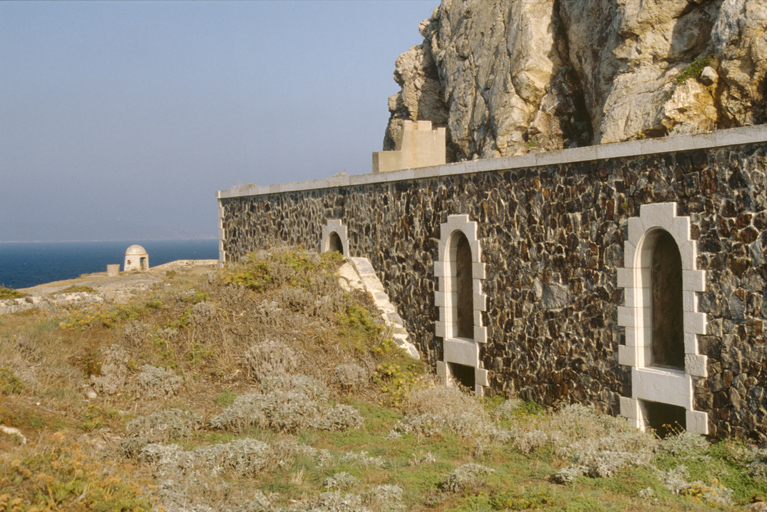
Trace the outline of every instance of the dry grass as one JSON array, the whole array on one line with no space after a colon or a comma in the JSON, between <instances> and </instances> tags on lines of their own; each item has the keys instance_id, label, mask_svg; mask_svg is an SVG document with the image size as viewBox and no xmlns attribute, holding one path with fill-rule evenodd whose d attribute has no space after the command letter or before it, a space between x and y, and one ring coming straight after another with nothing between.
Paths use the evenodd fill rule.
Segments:
<instances>
[{"instance_id":1,"label":"dry grass","mask_svg":"<svg viewBox=\"0 0 767 512\"><path fill-rule=\"evenodd\" d=\"M247 262L208 276L168 273L168 285L120 305L110 303L49 313L34 311L0 317L0 426L18 429L22 436L0 433L0 512L42 510L288 511L521 510L708 510L767 494L767 455L760 448L732 442L710 446L699 438L684 435L663 440L633 430L621 419L606 417L585 406L568 406L554 413L516 399L480 401L460 391L433 386L421 363L411 360L392 344L365 294L344 294L332 275L340 260L295 249L279 249L252 255Z\"/></svg>"}]
</instances>

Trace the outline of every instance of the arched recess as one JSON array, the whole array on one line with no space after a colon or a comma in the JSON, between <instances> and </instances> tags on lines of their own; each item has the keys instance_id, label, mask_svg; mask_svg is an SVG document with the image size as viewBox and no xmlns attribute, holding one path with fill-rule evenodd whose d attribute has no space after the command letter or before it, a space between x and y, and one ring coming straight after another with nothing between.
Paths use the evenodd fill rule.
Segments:
<instances>
[{"instance_id":1,"label":"arched recess","mask_svg":"<svg viewBox=\"0 0 767 512\"><path fill-rule=\"evenodd\" d=\"M707 358L699 353L697 336L706 332L706 315L697 311L697 292L705 292L705 271L696 269L697 249L696 242L691 239L691 225L689 217L676 217L676 202L641 205L640 216L628 219L628 239L625 243L623 268L618 269L618 286L624 288L625 305L618 308L618 324L625 327L625 344L618 347L619 364L631 367L632 397L621 397L621 414L638 427L652 426L659 429L664 422L678 421L687 431L708 434L708 414L694 409L693 377L707 377Z\"/></svg>"},{"instance_id":2,"label":"arched recess","mask_svg":"<svg viewBox=\"0 0 767 512\"><path fill-rule=\"evenodd\" d=\"M344 256L350 256L348 248L347 228L340 219L329 219L324 227L322 227L322 238L320 246L320 252L338 251Z\"/></svg>"},{"instance_id":3,"label":"arched recess","mask_svg":"<svg viewBox=\"0 0 767 512\"><path fill-rule=\"evenodd\" d=\"M476 394L481 397L488 382L488 370L481 368L480 355L480 345L486 342L487 335L486 327L482 326L482 312L486 310L486 297L482 290L482 282L486 276L485 266L481 261L481 250L477 235L477 223L469 221L469 215L449 215L446 223L441 224L438 258L434 265L438 285L435 294L435 303L439 309L439 320L435 325L435 336L443 338L443 361L437 361L437 372L447 386L455 380L474 389Z\"/></svg>"},{"instance_id":4,"label":"arched recess","mask_svg":"<svg viewBox=\"0 0 767 512\"><path fill-rule=\"evenodd\" d=\"M652 252L650 263L651 317L651 351L650 366L675 368L684 370L684 322L681 257L676 240L664 229L654 229L647 234L644 243Z\"/></svg>"},{"instance_id":5,"label":"arched recess","mask_svg":"<svg viewBox=\"0 0 767 512\"><path fill-rule=\"evenodd\" d=\"M339 235L335 231L330 233L328 243L328 250L331 252L338 252L343 255L344 250L343 249L343 244L341 240Z\"/></svg>"}]
</instances>

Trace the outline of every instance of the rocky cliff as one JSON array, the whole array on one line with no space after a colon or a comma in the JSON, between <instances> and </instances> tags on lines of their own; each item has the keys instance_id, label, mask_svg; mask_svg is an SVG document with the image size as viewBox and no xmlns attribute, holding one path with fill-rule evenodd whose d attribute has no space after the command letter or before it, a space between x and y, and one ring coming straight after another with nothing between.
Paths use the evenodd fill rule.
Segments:
<instances>
[{"instance_id":1,"label":"rocky cliff","mask_svg":"<svg viewBox=\"0 0 767 512\"><path fill-rule=\"evenodd\" d=\"M391 149L404 120L430 120L436 126L448 127L448 161L483 158L684 133L694 133L765 122L765 94L767 67L767 2L763 0L445 0L419 28L424 41L397 58L394 75L402 90L388 99L391 115L384 141L384 149Z\"/></svg>"}]
</instances>

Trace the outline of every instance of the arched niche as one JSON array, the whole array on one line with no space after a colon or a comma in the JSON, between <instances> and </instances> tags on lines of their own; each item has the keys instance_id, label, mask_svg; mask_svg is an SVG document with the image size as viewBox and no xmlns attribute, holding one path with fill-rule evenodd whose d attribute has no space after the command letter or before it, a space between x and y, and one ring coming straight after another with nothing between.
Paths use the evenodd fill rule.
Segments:
<instances>
[{"instance_id":1,"label":"arched niche","mask_svg":"<svg viewBox=\"0 0 767 512\"><path fill-rule=\"evenodd\" d=\"M482 282L485 278L485 266L481 261L481 250L477 235L477 223L469 221L468 215L449 215L446 223L441 224L438 258L435 264L435 275L438 280L435 296L435 303L439 309L439 320L435 325L435 336L443 338L443 360L437 362L437 372L447 386L457 382L474 389L477 395L482 395L488 383L488 372L481 367L479 353L481 344L486 342L486 328L482 324L482 312L486 310L486 297L482 290Z\"/></svg>"},{"instance_id":2,"label":"arched niche","mask_svg":"<svg viewBox=\"0 0 767 512\"><path fill-rule=\"evenodd\" d=\"M339 252L346 257L350 256L348 247L347 228L340 219L329 219L324 227L322 227L322 236L320 244L320 252L327 252L334 251Z\"/></svg>"},{"instance_id":3,"label":"arched niche","mask_svg":"<svg viewBox=\"0 0 767 512\"><path fill-rule=\"evenodd\" d=\"M697 243L691 239L691 225L689 217L676 217L676 202L641 205L640 216L628 219L628 237L624 249L624 267L618 269L618 286L624 288L624 306L618 307L618 324L625 327L625 344L618 347L618 364L631 367L632 397L621 397L621 414L638 427L659 427L670 418L688 430L704 434L708 432L708 413L693 410L693 377L707 377L707 358L699 353L697 337L706 333L706 315L697 311L697 292L705 291L705 271L696 269Z\"/></svg>"},{"instance_id":4,"label":"arched niche","mask_svg":"<svg viewBox=\"0 0 767 512\"><path fill-rule=\"evenodd\" d=\"M334 231L330 233L329 238L328 246L328 251L333 252L338 252L342 255L344 255L344 251L343 244L340 237L337 232Z\"/></svg>"},{"instance_id":5,"label":"arched niche","mask_svg":"<svg viewBox=\"0 0 767 512\"><path fill-rule=\"evenodd\" d=\"M451 268L449 273L453 282L455 306L454 310L455 314L451 327L454 337L469 339L474 339L474 330L472 270L472 256L470 244L462 231L456 229L451 236L449 265Z\"/></svg>"},{"instance_id":6,"label":"arched niche","mask_svg":"<svg viewBox=\"0 0 767 512\"><path fill-rule=\"evenodd\" d=\"M677 244L673 237L666 230L656 229L649 234L645 243L652 248L650 266L651 312L651 366L666 367L684 369L684 325L681 258Z\"/></svg>"}]
</instances>

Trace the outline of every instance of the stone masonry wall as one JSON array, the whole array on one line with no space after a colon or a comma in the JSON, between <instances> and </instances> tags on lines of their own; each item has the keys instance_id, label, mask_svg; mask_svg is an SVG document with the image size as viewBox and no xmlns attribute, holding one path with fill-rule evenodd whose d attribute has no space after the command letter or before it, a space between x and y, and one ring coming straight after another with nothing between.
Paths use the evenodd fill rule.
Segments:
<instances>
[{"instance_id":1,"label":"stone masonry wall","mask_svg":"<svg viewBox=\"0 0 767 512\"><path fill-rule=\"evenodd\" d=\"M737 146L543 166L221 199L223 246L227 261L235 261L254 249L287 244L319 248L322 226L330 219L341 219L348 229L349 253L369 259L401 314L421 355L432 365L442 358L442 341L433 334L436 319L434 262L438 253L439 230L449 214L467 214L479 224L479 238L487 274L483 290L489 301L482 323L488 328L488 340L479 353L484 368L490 370L490 393L503 393L550 404L575 402L596 404L600 409L617 415L620 395L631 396L629 368L617 365L618 343L624 343L623 329L617 325L617 307L623 304L623 289L616 286L617 268L622 266L628 218L639 215L640 204L677 201L677 215L691 217L693 238L698 244L698 269L706 270L707 290L699 295L699 311L708 314L707 335L700 337L701 353L708 356L708 378L695 379L695 409L708 412L710 434L767 439L767 346L764 335L767 240L767 142Z\"/></svg>"}]
</instances>

